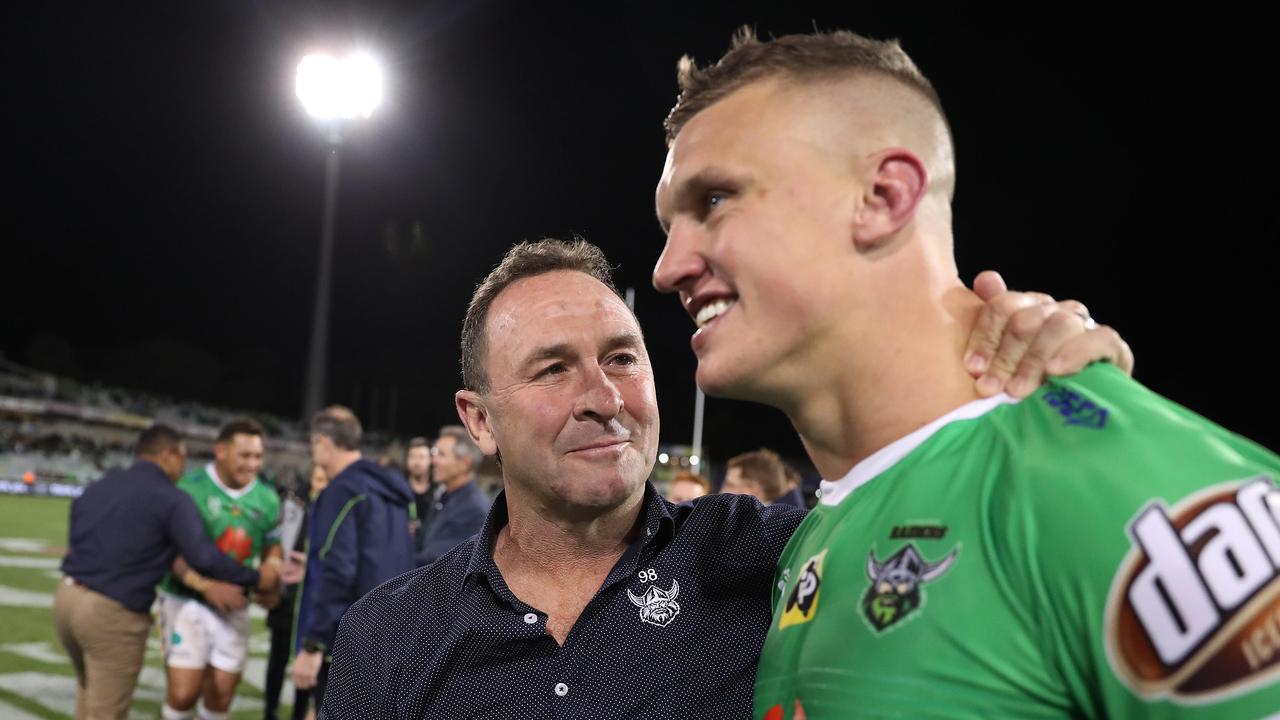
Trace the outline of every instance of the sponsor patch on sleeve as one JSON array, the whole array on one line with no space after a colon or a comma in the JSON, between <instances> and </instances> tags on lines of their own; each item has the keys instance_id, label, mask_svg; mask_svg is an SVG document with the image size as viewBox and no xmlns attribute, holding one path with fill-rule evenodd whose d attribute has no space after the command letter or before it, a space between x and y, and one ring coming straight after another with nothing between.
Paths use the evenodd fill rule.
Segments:
<instances>
[{"instance_id":1,"label":"sponsor patch on sleeve","mask_svg":"<svg viewBox=\"0 0 1280 720\"><path fill-rule=\"evenodd\" d=\"M1127 526L1133 545L1115 574L1109 593L1104 630L1108 659L1116 675L1138 695L1148 700L1166 699L1183 704L1211 703L1244 694L1280 679L1280 490L1271 478L1259 477L1217 485L1180 500L1171 508L1158 499L1145 505Z\"/></svg>"}]
</instances>

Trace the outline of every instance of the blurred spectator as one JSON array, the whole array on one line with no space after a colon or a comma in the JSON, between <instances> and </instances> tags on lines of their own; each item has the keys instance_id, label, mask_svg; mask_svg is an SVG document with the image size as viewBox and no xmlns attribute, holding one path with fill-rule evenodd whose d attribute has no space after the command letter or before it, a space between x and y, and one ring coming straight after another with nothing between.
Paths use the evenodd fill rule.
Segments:
<instances>
[{"instance_id":1,"label":"blurred spectator","mask_svg":"<svg viewBox=\"0 0 1280 720\"><path fill-rule=\"evenodd\" d=\"M270 631L270 649L264 688L264 720L277 720L280 694L282 690L285 670L294 649L292 644L298 586L306 560L305 549L310 512L315 500L328 484L328 478L321 466L314 465L307 481L284 488L282 498L282 539L286 544L286 561L282 569L282 601L268 613L266 624ZM292 715L292 720L303 720L307 717L310 693L307 689L295 688Z\"/></svg>"},{"instance_id":2,"label":"blurred spectator","mask_svg":"<svg viewBox=\"0 0 1280 720\"><path fill-rule=\"evenodd\" d=\"M67 554L61 566L65 577L55 593L53 614L56 632L72 661L78 683L75 717L127 717L152 624L149 610L155 599L155 585L169 570L178 552L201 574L241 586L257 585L265 579L264 591L276 583L275 572L260 574L224 554L203 532L203 525L191 496L174 486L186 464L186 449L181 434L166 425L155 425L140 434L136 448L137 462L126 470L114 470L90 486L71 506ZM228 585L222 603L244 605L243 588Z\"/></svg>"},{"instance_id":3,"label":"blurred spectator","mask_svg":"<svg viewBox=\"0 0 1280 720\"><path fill-rule=\"evenodd\" d=\"M355 601L381 583L414 568L414 539L411 532L408 508L414 497L404 476L361 458L362 427L353 413L345 407L331 406L314 414L311 425L312 458L332 481L315 501L309 529L307 566L299 609L298 635L302 644L293 664L292 677L296 687L314 689L315 698L323 698L328 666L327 657L342 614Z\"/></svg>"},{"instance_id":4,"label":"blurred spectator","mask_svg":"<svg viewBox=\"0 0 1280 720\"><path fill-rule=\"evenodd\" d=\"M472 441L470 436L462 426L447 426L442 428L432 451L432 465L436 483L443 488L443 493L433 506L429 525L417 554L417 564L421 566L430 564L455 546L480 530L488 513L490 502L475 482L476 472L484 454Z\"/></svg>"},{"instance_id":5,"label":"blurred spectator","mask_svg":"<svg viewBox=\"0 0 1280 720\"><path fill-rule=\"evenodd\" d=\"M763 448L736 456L727 462L725 478L721 488L721 492L752 495L758 499L765 505L771 505L787 492L785 472L781 458L774 451Z\"/></svg>"},{"instance_id":6,"label":"blurred spectator","mask_svg":"<svg viewBox=\"0 0 1280 720\"><path fill-rule=\"evenodd\" d=\"M776 504L783 504L801 508L807 508L806 498L803 489L803 481L799 472L788 463L783 463L786 491L772 502Z\"/></svg>"},{"instance_id":7,"label":"blurred spectator","mask_svg":"<svg viewBox=\"0 0 1280 720\"><path fill-rule=\"evenodd\" d=\"M443 492L443 486L437 484L433 486L431 479L432 462L430 441L424 437L415 437L409 441L406 459L409 483L414 494L415 520L415 548L421 549L424 536L431 522L435 504Z\"/></svg>"},{"instance_id":8,"label":"blurred spectator","mask_svg":"<svg viewBox=\"0 0 1280 720\"><path fill-rule=\"evenodd\" d=\"M670 502L677 503L686 502L708 494L710 490L710 486L707 480L700 475L686 470L682 470L676 473L670 481L667 498Z\"/></svg>"}]
</instances>

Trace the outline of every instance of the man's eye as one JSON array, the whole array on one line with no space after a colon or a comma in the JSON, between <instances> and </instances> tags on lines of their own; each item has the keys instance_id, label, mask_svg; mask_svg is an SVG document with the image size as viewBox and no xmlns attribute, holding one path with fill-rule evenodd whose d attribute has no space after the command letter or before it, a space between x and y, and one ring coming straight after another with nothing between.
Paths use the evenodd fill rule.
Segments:
<instances>
[{"instance_id":1,"label":"man's eye","mask_svg":"<svg viewBox=\"0 0 1280 720\"><path fill-rule=\"evenodd\" d=\"M614 364L623 365L633 365L637 363L637 358L633 355L626 353L613 356L612 361Z\"/></svg>"},{"instance_id":2,"label":"man's eye","mask_svg":"<svg viewBox=\"0 0 1280 720\"><path fill-rule=\"evenodd\" d=\"M539 374L543 376L549 375L560 374L567 370L566 366L562 363L556 363L543 369Z\"/></svg>"},{"instance_id":3,"label":"man's eye","mask_svg":"<svg viewBox=\"0 0 1280 720\"><path fill-rule=\"evenodd\" d=\"M706 207L708 211L714 210L722 204L729 197L728 193L721 191L709 191L706 196Z\"/></svg>"}]
</instances>

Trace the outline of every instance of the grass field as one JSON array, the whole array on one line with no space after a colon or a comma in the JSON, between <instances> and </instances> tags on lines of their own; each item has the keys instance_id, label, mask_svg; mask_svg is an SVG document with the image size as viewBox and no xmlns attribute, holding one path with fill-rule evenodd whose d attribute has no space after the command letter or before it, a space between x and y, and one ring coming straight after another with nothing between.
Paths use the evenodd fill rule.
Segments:
<instances>
[{"instance_id":1,"label":"grass field","mask_svg":"<svg viewBox=\"0 0 1280 720\"><path fill-rule=\"evenodd\" d=\"M70 718L74 709L76 688L73 670L54 632L51 609L54 589L61 578L58 568L66 545L69 501L61 498L0 496L0 720L28 720L32 718ZM251 656L230 715L238 720L262 717L262 689L269 643L261 609L253 606L254 627L250 645ZM158 718L164 691L164 677L158 630L149 641L145 667L134 697L133 718ZM292 688L286 684L282 700L292 699ZM287 717L288 708L282 705L280 714Z\"/></svg>"}]
</instances>

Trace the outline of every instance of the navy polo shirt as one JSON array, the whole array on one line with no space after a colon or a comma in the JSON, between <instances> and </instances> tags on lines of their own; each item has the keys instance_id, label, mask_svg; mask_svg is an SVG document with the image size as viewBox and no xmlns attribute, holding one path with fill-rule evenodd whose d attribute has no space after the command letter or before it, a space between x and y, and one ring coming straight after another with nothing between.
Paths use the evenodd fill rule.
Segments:
<instances>
[{"instance_id":1,"label":"navy polo shirt","mask_svg":"<svg viewBox=\"0 0 1280 720\"><path fill-rule=\"evenodd\" d=\"M755 669L771 618L770 598L777 559L805 513L791 506L764 507L749 495L710 495L679 506L668 502L648 483L642 513L643 527L577 620L562 647L546 631L546 614L513 596L492 557L496 536L508 521L505 494L498 496L480 533L456 547L432 565L391 580L362 597L343 617L335 643L322 716L330 718L632 718L750 718Z\"/></svg>"},{"instance_id":2,"label":"navy polo shirt","mask_svg":"<svg viewBox=\"0 0 1280 720\"><path fill-rule=\"evenodd\" d=\"M147 612L155 599L155 586L171 568L175 556L179 553L200 573L216 579L248 586L258 584L259 573L227 556L206 536L203 522L190 495L179 489L157 464L139 460L127 469L111 469L99 480L89 485L71 505L67 553L60 567L65 574L93 590L115 600L134 612Z\"/></svg>"}]
</instances>

